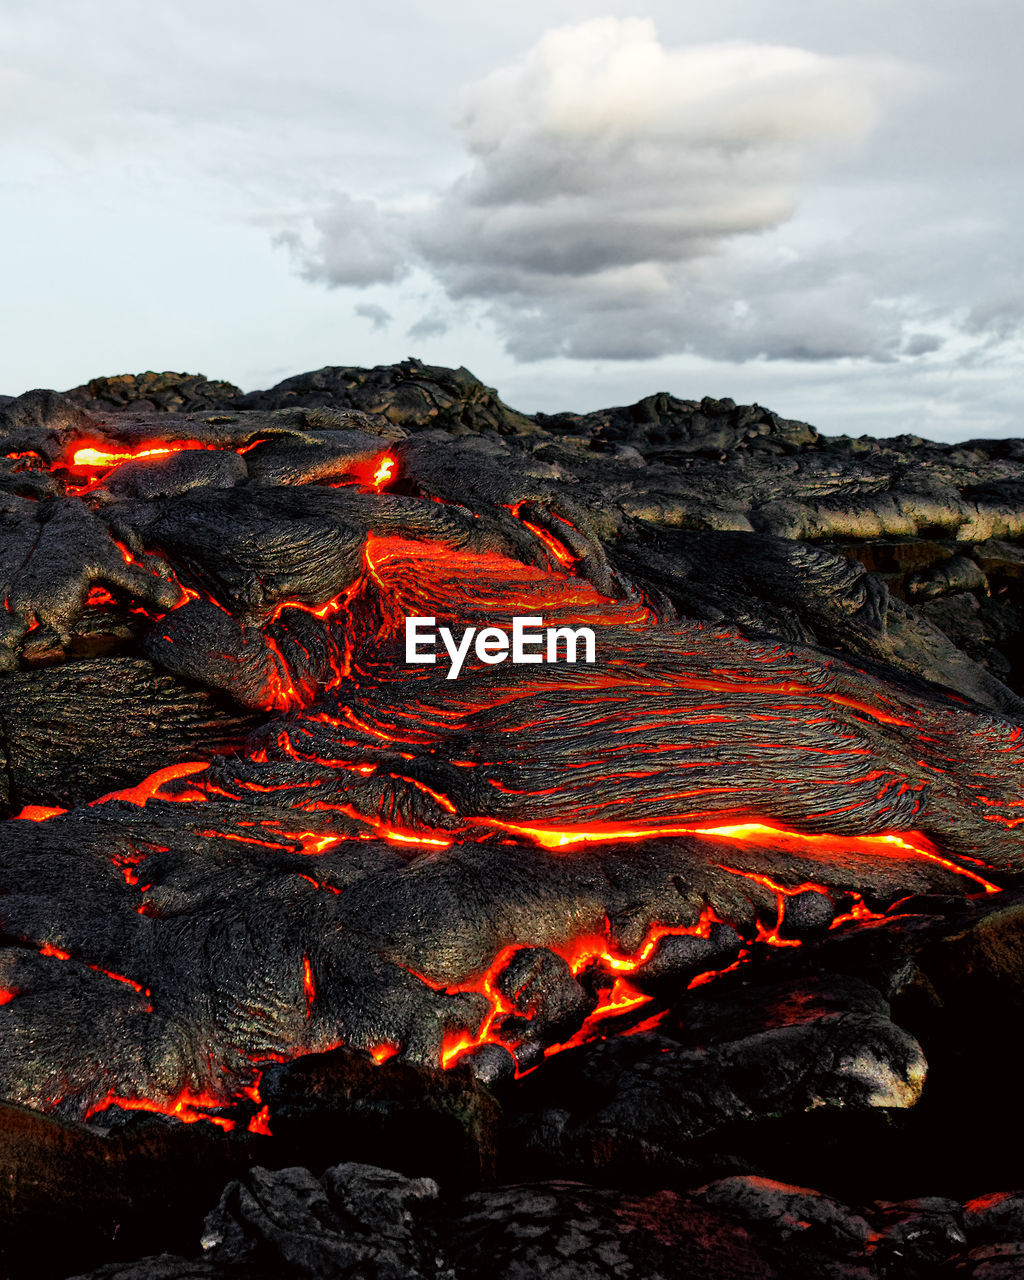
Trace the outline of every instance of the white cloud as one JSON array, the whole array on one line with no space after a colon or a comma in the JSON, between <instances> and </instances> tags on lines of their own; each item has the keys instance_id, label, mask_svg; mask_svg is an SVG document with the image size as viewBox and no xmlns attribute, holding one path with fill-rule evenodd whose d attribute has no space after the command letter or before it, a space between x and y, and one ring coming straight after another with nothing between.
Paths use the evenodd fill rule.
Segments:
<instances>
[{"instance_id":1,"label":"white cloud","mask_svg":"<svg viewBox=\"0 0 1024 1280\"><path fill-rule=\"evenodd\" d=\"M404 334L419 325L414 353L434 364L467 365L519 408L582 409L633 401L656 388L757 401L830 430L915 431L946 436L1021 433L1021 223L1021 0L859 0L855 5L787 0L719 0L703 6L660 0L523 0L493 7L465 0L405 0L361 8L314 0L289 8L268 0L180 0L149 6L134 0L3 0L0 74L1 212L9 245L0 325L0 391L73 386L99 374L154 368L198 369L252 388L322 364L385 364L407 355ZM302 273L385 282L311 288ZM289 229L298 258L272 251L270 236ZM394 319L383 329L355 305L383 307Z\"/></svg>"},{"instance_id":2,"label":"white cloud","mask_svg":"<svg viewBox=\"0 0 1024 1280\"><path fill-rule=\"evenodd\" d=\"M311 243L290 232L280 233L276 240L290 248L296 257L301 273L309 280L321 279L332 285L366 286L381 283L393 283L409 272L400 227L372 201L339 195L330 208L312 218L314 237Z\"/></svg>"},{"instance_id":3,"label":"white cloud","mask_svg":"<svg viewBox=\"0 0 1024 1280\"><path fill-rule=\"evenodd\" d=\"M415 213L392 211L344 195L316 219L312 237L295 234L290 241L303 275L333 285L393 281L412 260L426 268L450 298L478 303L515 357L524 361L558 353L577 357L640 358L691 350L734 360L761 355L821 359L844 355L886 359L900 344L899 324L873 316L871 288L857 279L806 280L806 266L766 262L755 239L792 218L805 180L827 160L862 139L877 120L880 100L893 81L893 66L768 44L733 43L671 48L662 45L650 20L601 18L546 33L522 60L483 79L463 93L457 120L470 160L469 170Z\"/></svg>"},{"instance_id":4,"label":"white cloud","mask_svg":"<svg viewBox=\"0 0 1024 1280\"><path fill-rule=\"evenodd\" d=\"M736 42L669 49L660 44L652 20L601 18L547 32L520 63L498 71L472 87L465 96L459 122L473 154L487 156L515 150L520 140L541 137L590 145L595 141L665 141L700 147L740 148L860 135L874 120L875 108L865 75L866 66L789 47Z\"/></svg>"}]
</instances>

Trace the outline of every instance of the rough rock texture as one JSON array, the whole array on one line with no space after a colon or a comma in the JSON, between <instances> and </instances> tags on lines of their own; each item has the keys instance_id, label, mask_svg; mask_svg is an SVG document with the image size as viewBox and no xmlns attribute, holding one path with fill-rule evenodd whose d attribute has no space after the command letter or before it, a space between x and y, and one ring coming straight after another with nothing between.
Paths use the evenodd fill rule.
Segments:
<instances>
[{"instance_id":1,"label":"rough rock texture","mask_svg":"<svg viewBox=\"0 0 1024 1280\"><path fill-rule=\"evenodd\" d=\"M706 1276L721 1280L817 1280L880 1280L949 1274L988 1277L1016 1276L1022 1248L1011 1227L995 1233L1002 1238L986 1245L970 1224L971 1208L933 1197L904 1203L867 1205L863 1212L811 1189L753 1176L729 1176L686 1194L670 1190L647 1192L597 1188L563 1180L521 1184L445 1200L431 1179L412 1179L371 1166L347 1163L328 1169L319 1179L300 1167L272 1173L258 1167L243 1181L230 1184L204 1224L201 1260L162 1255L127 1265L113 1264L89 1273L88 1280L224 1280L243 1274L255 1280L330 1280L351 1275L386 1280L433 1280L486 1275L512 1280L548 1277L566 1280L668 1280L681 1276ZM935 1264L949 1260L952 1266L936 1271Z\"/></svg>"},{"instance_id":2,"label":"rough rock texture","mask_svg":"<svg viewBox=\"0 0 1024 1280\"><path fill-rule=\"evenodd\" d=\"M4 699L0 709L0 745L6 768L0 780L5 789L3 801L15 813L28 804L49 806L78 804L137 781L140 774L164 767L169 756L202 758L241 748L257 718L200 686L177 679L142 657L112 656L103 659L93 656L51 666L10 673L3 681Z\"/></svg>"},{"instance_id":3,"label":"rough rock texture","mask_svg":"<svg viewBox=\"0 0 1024 1280\"><path fill-rule=\"evenodd\" d=\"M504 405L493 389L485 386L463 367L456 370L424 365L412 358L397 365L379 367L369 370L356 367L330 367L289 378L269 390L250 393L239 406L254 409L277 409L295 407L322 407L378 413L397 425L412 431L438 427L458 435L492 431L500 435L532 435L536 430L530 418Z\"/></svg>"},{"instance_id":4,"label":"rough rock texture","mask_svg":"<svg viewBox=\"0 0 1024 1280\"><path fill-rule=\"evenodd\" d=\"M328 368L253 394L183 373L100 379L65 395L38 390L0 404L0 534L3 802L24 820L0 824L0 1077L6 1110L5 1267L36 1279L164 1248L169 1256L103 1272L127 1277L248 1275L879 1276L1011 1274L1020 1228L1017 1164L1024 1114L1012 1088L1024 950L1020 898L1024 686L1018 666L1024 461L1019 442L836 441L757 407L656 395L632 407L584 415L518 415L469 374L410 362L374 370ZM440 644L435 665L405 662L404 618L415 614L452 628L510 627L514 615L594 632L595 662L512 665L471 647L458 681ZM205 1230L203 1261L186 1261L216 1187L256 1162L266 1167L229 1186Z\"/></svg>"},{"instance_id":5,"label":"rough rock texture","mask_svg":"<svg viewBox=\"0 0 1024 1280\"><path fill-rule=\"evenodd\" d=\"M1022 617L1020 537L1024 459L1019 440L975 441L943 445L908 436L880 440L821 436L814 428L757 406L738 406L729 399L682 400L662 392L632 405L586 414L520 415L466 371L431 367L412 359L376 369L330 368L288 379L271 390L241 396L234 387L187 375L149 374L98 381L68 394L76 403L106 411L154 404L157 408L322 407L379 412L412 433L438 428L482 442L489 437L524 437L537 468L585 486L596 480L624 514L660 528L749 531L825 547L867 566L895 599L888 602L890 631L929 623L998 678L1020 689L1024 680L1016 640ZM733 558L748 559L748 541ZM917 613L908 616L902 604L916 605ZM725 615L742 620L733 607Z\"/></svg>"},{"instance_id":6,"label":"rough rock texture","mask_svg":"<svg viewBox=\"0 0 1024 1280\"><path fill-rule=\"evenodd\" d=\"M133 411L150 409L165 412L196 411L218 408L239 401L243 395L240 389L225 381L211 381L200 375L148 372L144 374L97 378L66 393L68 398L88 411L105 413L131 407Z\"/></svg>"},{"instance_id":7,"label":"rough rock texture","mask_svg":"<svg viewBox=\"0 0 1024 1280\"><path fill-rule=\"evenodd\" d=\"M544 1074L524 1085L524 1102L534 1099L537 1110L527 1112L517 1135L536 1162L556 1172L578 1175L597 1169L648 1178L656 1171L684 1177L713 1166L729 1167L732 1154L721 1145L736 1144L741 1127L770 1119L780 1131L788 1118L814 1112L817 1119L836 1111L897 1111L915 1106L925 1081L927 1064L918 1041L890 1021L888 1004L877 990L857 980L830 978L754 984L748 991L725 985L721 995L708 986L678 1001L673 1012L680 1025L674 1037L664 1031L607 1040L559 1057Z\"/></svg>"}]
</instances>

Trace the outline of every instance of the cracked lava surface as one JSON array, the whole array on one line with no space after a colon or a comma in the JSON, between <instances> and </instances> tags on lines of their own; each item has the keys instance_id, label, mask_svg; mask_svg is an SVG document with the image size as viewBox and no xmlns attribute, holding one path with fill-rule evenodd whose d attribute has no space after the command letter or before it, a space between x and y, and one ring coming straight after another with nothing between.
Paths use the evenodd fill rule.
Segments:
<instances>
[{"instance_id":1,"label":"cracked lava surface","mask_svg":"<svg viewBox=\"0 0 1024 1280\"><path fill-rule=\"evenodd\" d=\"M2 640L12 656L42 628L66 638L79 616L138 615L143 653L161 670L208 687L263 716L241 752L178 760L131 785L72 808L33 804L2 826L0 1021L6 1038L0 1085L5 1098L76 1120L118 1106L264 1129L258 1081L265 1066L340 1045L447 1067L464 1061L485 1078L529 1071L550 1054L600 1035L655 1025L668 994L755 959L761 947L797 947L820 931L869 921L888 904L913 893L993 894L1020 865L1024 729L1014 719L874 664L677 615L666 601L615 571L579 511L468 476L462 492L417 474L415 455L357 430L297 433L236 414L198 439L69 439L7 454L18 473L58 489L7 503L11 551ZM439 625L508 627L517 615L596 630L595 664L519 666L468 661L459 680L404 662L404 618L433 615Z\"/></svg>"}]
</instances>

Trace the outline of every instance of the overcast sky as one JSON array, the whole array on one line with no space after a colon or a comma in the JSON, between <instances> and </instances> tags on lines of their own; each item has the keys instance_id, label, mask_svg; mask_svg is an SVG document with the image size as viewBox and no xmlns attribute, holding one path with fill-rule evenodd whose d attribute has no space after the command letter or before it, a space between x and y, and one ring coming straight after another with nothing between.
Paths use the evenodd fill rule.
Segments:
<instances>
[{"instance_id":1,"label":"overcast sky","mask_svg":"<svg viewBox=\"0 0 1024 1280\"><path fill-rule=\"evenodd\" d=\"M229 379L250 390L325 364L382 365L413 355L433 364L465 365L522 411L594 408L631 402L656 390L755 401L834 433L917 433L942 439L1024 434L1024 156L1024 0L607 0L520 0L509 6L462 0L386 0L377 7L327 0L89 0L0 0L0 222L4 255L0 291L0 393L76 385L95 375L170 369Z\"/></svg>"}]
</instances>

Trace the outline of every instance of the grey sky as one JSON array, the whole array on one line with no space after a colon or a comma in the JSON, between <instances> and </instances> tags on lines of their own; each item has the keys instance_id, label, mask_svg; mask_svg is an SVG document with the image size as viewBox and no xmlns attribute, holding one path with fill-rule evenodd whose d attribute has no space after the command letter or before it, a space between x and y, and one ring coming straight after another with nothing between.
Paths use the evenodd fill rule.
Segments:
<instances>
[{"instance_id":1,"label":"grey sky","mask_svg":"<svg viewBox=\"0 0 1024 1280\"><path fill-rule=\"evenodd\" d=\"M322 364L386 364L412 354L439 364L465 364L521 410L589 409L658 391L752 399L836 433L915 431L938 438L1023 434L1022 152L1024 4L1004 0L720 0L714 5L521 1L513 6L397 0L378 9L313 0L282 6L259 0L92 0L4 1L0 17L0 213L4 250L0 320L0 391L75 384L97 374L170 368L229 378L249 389Z\"/></svg>"}]
</instances>

